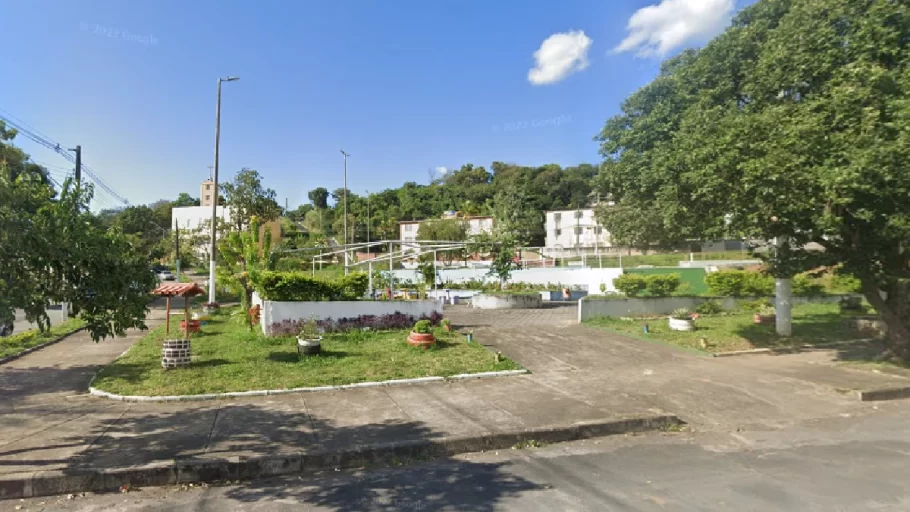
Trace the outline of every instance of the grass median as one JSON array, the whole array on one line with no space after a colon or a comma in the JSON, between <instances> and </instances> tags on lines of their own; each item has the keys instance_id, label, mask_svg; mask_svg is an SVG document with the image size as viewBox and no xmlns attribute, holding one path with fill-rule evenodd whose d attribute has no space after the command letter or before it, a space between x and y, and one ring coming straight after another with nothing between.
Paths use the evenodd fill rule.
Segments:
<instances>
[{"instance_id":1,"label":"grass median","mask_svg":"<svg viewBox=\"0 0 910 512\"><path fill-rule=\"evenodd\" d=\"M72 318L60 324L51 327L47 330L43 332L35 329L0 338L0 359L16 355L30 348L49 342L76 332L85 327L85 322L79 319Z\"/></svg>"},{"instance_id":2,"label":"grass median","mask_svg":"<svg viewBox=\"0 0 910 512\"><path fill-rule=\"evenodd\" d=\"M519 365L505 357L497 361L494 354L477 343L468 344L460 334L446 332L441 328L434 330L438 346L428 350L410 347L406 341L408 330L382 331L354 331L324 335L321 355L298 357L295 337L265 337L258 328L252 332L224 311L202 327L202 333L191 336L193 360L190 367L165 371L161 367L161 343L164 339L164 328L160 327L148 333L126 354L102 370L94 380L93 387L116 394L154 396L199 394L271 389L284 389L433 376L449 376L457 374L519 369Z\"/></svg>"},{"instance_id":3,"label":"grass median","mask_svg":"<svg viewBox=\"0 0 910 512\"><path fill-rule=\"evenodd\" d=\"M863 338L846 324L852 314L841 313L838 304L804 304L793 307L792 337L782 337L776 334L774 325L754 324L752 313L740 312L701 316L695 321L696 331L674 331L669 329L666 316L634 319L600 318L587 321L586 325L603 328L619 333L633 335L684 347L713 353L760 348L783 348L806 344L819 344ZM648 324L648 333L643 332L644 323Z\"/></svg>"}]
</instances>

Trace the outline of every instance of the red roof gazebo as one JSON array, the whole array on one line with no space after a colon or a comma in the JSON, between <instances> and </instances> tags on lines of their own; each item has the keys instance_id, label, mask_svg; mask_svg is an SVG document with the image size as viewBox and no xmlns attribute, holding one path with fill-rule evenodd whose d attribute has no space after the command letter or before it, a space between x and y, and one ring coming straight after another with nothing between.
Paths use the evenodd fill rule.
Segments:
<instances>
[{"instance_id":1,"label":"red roof gazebo","mask_svg":"<svg viewBox=\"0 0 910 512\"><path fill-rule=\"evenodd\" d=\"M169 329L171 305L171 298L177 296L181 296L185 298L185 313L184 324L187 338L189 338L190 319L189 316L189 297L203 294L206 292L196 283L162 283L150 293L156 295L165 296L167 300L166 305L166 336L169 336Z\"/></svg>"}]
</instances>

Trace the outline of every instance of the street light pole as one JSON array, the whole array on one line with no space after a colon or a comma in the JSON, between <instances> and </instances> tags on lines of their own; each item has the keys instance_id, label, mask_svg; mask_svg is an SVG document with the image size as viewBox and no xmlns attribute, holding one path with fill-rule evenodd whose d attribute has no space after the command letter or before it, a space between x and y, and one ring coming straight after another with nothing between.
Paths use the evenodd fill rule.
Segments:
<instances>
[{"instance_id":1,"label":"street light pole","mask_svg":"<svg viewBox=\"0 0 910 512\"><path fill-rule=\"evenodd\" d=\"M218 182L219 162L220 130L221 86L222 82L234 81L239 79L239 77L229 77L223 78L219 77L217 83L216 126L214 156L213 178L214 194L212 206L210 253L209 284L209 302L215 302L215 293L216 285L215 270L216 266L217 216L217 208L219 200Z\"/></svg>"},{"instance_id":2,"label":"street light pole","mask_svg":"<svg viewBox=\"0 0 910 512\"><path fill-rule=\"evenodd\" d=\"M371 253L370 240L370 196L369 191L366 191L367 195L367 236L366 243L367 241L368 258Z\"/></svg>"},{"instance_id":3,"label":"street light pole","mask_svg":"<svg viewBox=\"0 0 910 512\"><path fill-rule=\"evenodd\" d=\"M343 154L344 162L344 177L343 200L344 229L343 242L345 258L345 274L348 274L348 259L349 255L347 250L348 238L348 233L347 220L348 215L347 204L347 185L346 162L348 156L351 156L343 150L339 150Z\"/></svg>"}]
</instances>

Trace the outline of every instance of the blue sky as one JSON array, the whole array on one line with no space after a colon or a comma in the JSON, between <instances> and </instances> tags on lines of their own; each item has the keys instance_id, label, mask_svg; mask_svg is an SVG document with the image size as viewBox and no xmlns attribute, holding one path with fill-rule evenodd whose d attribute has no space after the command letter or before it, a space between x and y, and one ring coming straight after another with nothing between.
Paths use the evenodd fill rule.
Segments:
<instances>
[{"instance_id":1,"label":"blue sky","mask_svg":"<svg viewBox=\"0 0 910 512\"><path fill-rule=\"evenodd\" d=\"M495 159L527 165L598 163L597 146L591 139L626 96L656 76L661 58L702 43L724 27L732 14L750 1L718 0L640 0L533 2L508 0L338 1L90 1L0 0L0 28L7 46L0 64L0 114L15 116L65 146L83 145L84 161L129 202L139 205L186 191L195 195L213 160L216 78L236 74L241 80L223 85L220 176L229 176L242 167L254 167L292 208L306 200L306 191L321 185L331 189L342 186L342 148L352 155L348 162L348 186L356 193L398 186L405 181L426 182L437 167L456 168L467 162L487 166ZM38 161L65 168L66 160L20 137L17 142ZM96 208L113 202L100 191Z\"/></svg>"}]
</instances>

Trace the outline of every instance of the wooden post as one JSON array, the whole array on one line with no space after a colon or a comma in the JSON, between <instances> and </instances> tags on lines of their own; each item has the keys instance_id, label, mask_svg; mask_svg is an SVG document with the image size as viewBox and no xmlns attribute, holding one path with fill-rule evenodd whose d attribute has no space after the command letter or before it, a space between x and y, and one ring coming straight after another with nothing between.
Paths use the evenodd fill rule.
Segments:
<instances>
[{"instance_id":1,"label":"wooden post","mask_svg":"<svg viewBox=\"0 0 910 512\"><path fill-rule=\"evenodd\" d=\"M169 335L169 330L171 303L171 297L167 295L166 300L166 339Z\"/></svg>"},{"instance_id":2,"label":"wooden post","mask_svg":"<svg viewBox=\"0 0 910 512\"><path fill-rule=\"evenodd\" d=\"M189 339L189 329L190 331L189 323L190 319L189 318L189 302L185 295L185 321L184 319L185 329L186 339Z\"/></svg>"}]
</instances>

